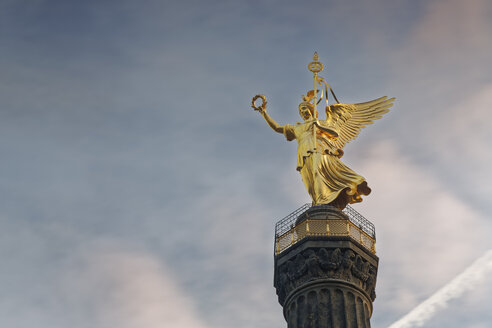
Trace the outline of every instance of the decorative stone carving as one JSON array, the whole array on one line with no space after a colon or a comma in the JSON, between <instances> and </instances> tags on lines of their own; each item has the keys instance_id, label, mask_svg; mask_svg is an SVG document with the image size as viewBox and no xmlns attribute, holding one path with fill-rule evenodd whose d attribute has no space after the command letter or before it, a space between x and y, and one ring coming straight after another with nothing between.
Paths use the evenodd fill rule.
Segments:
<instances>
[{"instance_id":1,"label":"decorative stone carving","mask_svg":"<svg viewBox=\"0 0 492 328\"><path fill-rule=\"evenodd\" d=\"M275 285L280 303L283 304L290 293L304 284L320 279L335 279L345 281L366 292L373 302L376 296L375 291L377 268L371 264L360 255L356 254L350 249L345 249L309 248L301 253L297 254L294 261L289 260L279 267Z\"/></svg>"},{"instance_id":2,"label":"decorative stone carving","mask_svg":"<svg viewBox=\"0 0 492 328\"><path fill-rule=\"evenodd\" d=\"M306 258L305 263L307 270L308 281L309 280L322 276L323 272L320 267L319 259L314 250L310 249L305 252L305 254Z\"/></svg>"}]
</instances>

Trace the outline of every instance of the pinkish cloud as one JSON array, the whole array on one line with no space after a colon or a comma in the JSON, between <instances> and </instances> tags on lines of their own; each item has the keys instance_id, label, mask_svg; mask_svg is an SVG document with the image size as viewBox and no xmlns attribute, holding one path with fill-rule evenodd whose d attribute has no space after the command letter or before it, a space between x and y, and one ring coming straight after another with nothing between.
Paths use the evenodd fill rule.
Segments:
<instances>
[{"instance_id":1,"label":"pinkish cloud","mask_svg":"<svg viewBox=\"0 0 492 328\"><path fill-rule=\"evenodd\" d=\"M153 328L171 327L182 328L205 328L206 326L197 316L193 308L193 302L180 288L160 261L148 253L143 252L127 251L114 245L102 244L88 248L75 256L69 269L63 273L61 294L65 295L67 299L65 306L68 312L73 311L72 316L87 316L83 320L92 327Z\"/></svg>"}]
</instances>

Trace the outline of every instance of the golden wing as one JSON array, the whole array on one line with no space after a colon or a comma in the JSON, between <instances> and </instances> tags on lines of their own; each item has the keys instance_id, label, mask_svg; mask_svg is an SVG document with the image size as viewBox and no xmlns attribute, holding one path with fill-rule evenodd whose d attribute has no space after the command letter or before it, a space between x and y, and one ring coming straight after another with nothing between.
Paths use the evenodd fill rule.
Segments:
<instances>
[{"instance_id":1,"label":"golden wing","mask_svg":"<svg viewBox=\"0 0 492 328\"><path fill-rule=\"evenodd\" d=\"M387 113L393 105L394 98L389 99L385 96L368 102L356 104L338 104L330 105L327 109L327 118L338 132L339 136L332 144L341 149L349 142L354 139L359 135L361 129L370 124L374 121L381 118L383 114Z\"/></svg>"}]
</instances>

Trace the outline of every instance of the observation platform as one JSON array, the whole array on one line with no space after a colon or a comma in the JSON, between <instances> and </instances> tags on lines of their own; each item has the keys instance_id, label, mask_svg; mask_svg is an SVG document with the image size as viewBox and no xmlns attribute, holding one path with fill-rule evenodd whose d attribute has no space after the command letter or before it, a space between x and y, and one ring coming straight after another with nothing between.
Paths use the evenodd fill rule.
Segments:
<instances>
[{"instance_id":1,"label":"observation platform","mask_svg":"<svg viewBox=\"0 0 492 328\"><path fill-rule=\"evenodd\" d=\"M338 236L349 237L372 253L376 255L375 242L376 238L374 225L351 207L349 205L342 211L330 205L326 205L312 206L309 202L276 223L275 230L275 256L280 254L302 240L308 237L323 237Z\"/></svg>"}]
</instances>

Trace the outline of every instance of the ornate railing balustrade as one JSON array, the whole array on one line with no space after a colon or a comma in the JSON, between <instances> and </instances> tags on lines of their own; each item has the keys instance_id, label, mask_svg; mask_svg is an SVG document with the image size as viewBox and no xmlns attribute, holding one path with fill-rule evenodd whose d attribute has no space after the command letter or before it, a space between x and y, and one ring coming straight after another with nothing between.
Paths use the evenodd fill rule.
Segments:
<instances>
[{"instance_id":1,"label":"ornate railing balustrade","mask_svg":"<svg viewBox=\"0 0 492 328\"><path fill-rule=\"evenodd\" d=\"M309 203L302 206L277 223L275 229L275 254L277 255L303 239L312 236L348 236L375 254L375 229L374 225L351 207L347 205L347 207L342 211L346 219L338 218L318 219L320 218L310 219L309 212L313 213L318 210L329 209L334 210L333 206L327 205L313 206Z\"/></svg>"}]
</instances>

